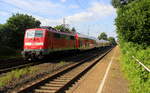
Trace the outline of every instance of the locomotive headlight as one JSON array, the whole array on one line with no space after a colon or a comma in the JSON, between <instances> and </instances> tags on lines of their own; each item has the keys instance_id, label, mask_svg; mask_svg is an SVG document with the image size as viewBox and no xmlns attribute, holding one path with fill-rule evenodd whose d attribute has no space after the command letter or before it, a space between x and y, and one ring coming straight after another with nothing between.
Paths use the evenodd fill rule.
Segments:
<instances>
[{"instance_id":1,"label":"locomotive headlight","mask_svg":"<svg viewBox=\"0 0 150 93\"><path fill-rule=\"evenodd\" d=\"M32 45L32 43L25 43L25 45Z\"/></svg>"},{"instance_id":2,"label":"locomotive headlight","mask_svg":"<svg viewBox=\"0 0 150 93\"><path fill-rule=\"evenodd\" d=\"M44 45L44 43L35 43L35 45Z\"/></svg>"}]
</instances>

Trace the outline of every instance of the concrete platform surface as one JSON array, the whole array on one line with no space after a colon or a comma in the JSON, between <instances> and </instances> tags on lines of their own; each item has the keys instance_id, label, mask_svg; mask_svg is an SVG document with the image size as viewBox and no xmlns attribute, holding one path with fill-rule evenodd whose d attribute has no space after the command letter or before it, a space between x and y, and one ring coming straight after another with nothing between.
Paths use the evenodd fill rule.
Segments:
<instances>
[{"instance_id":1,"label":"concrete platform surface","mask_svg":"<svg viewBox=\"0 0 150 93\"><path fill-rule=\"evenodd\" d=\"M85 76L84 76L70 88L65 92L68 93L128 93L128 84L127 80L125 80L123 75L121 71L119 59L120 53L119 47L117 46L109 53L93 68L88 72L87 72Z\"/></svg>"}]
</instances>

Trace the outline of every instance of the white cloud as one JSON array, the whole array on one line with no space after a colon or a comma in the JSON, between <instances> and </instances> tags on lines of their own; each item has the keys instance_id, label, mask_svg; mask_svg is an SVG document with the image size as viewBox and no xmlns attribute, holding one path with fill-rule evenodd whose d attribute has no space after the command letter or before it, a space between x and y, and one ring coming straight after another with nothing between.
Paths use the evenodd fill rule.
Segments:
<instances>
[{"instance_id":1,"label":"white cloud","mask_svg":"<svg viewBox=\"0 0 150 93\"><path fill-rule=\"evenodd\" d=\"M62 20L60 19L50 19L38 16L34 16L35 18L41 22L41 26L53 26L58 25L62 23Z\"/></svg>"},{"instance_id":2,"label":"white cloud","mask_svg":"<svg viewBox=\"0 0 150 93\"><path fill-rule=\"evenodd\" d=\"M67 20L71 20L73 22L81 22L88 21L90 19L92 19L90 18L94 15L90 12L89 13L87 12L80 12L82 13L78 13L71 16L67 16L67 18L66 16Z\"/></svg>"},{"instance_id":3,"label":"white cloud","mask_svg":"<svg viewBox=\"0 0 150 93\"><path fill-rule=\"evenodd\" d=\"M71 20L75 22L79 22L92 21L98 20L104 17L111 16L109 15L115 14L115 10L111 5L107 5L99 3L92 3L91 7L86 10L85 12L81 12L67 17L68 20Z\"/></svg>"},{"instance_id":4,"label":"white cloud","mask_svg":"<svg viewBox=\"0 0 150 93\"><path fill-rule=\"evenodd\" d=\"M89 22L99 20L104 17L107 17L112 15L115 14L115 10L111 5L107 5L99 3L93 3L92 2L91 7L87 8L87 10L79 13L74 14L74 15L64 17L66 18L66 23L69 24L79 24L83 22ZM62 18L58 19L50 19L37 16L36 17L37 19L41 21L42 25L57 25L62 23Z\"/></svg>"},{"instance_id":5,"label":"white cloud","mask_svg":"<svg viewBox=\"0 0 150 93\"><path fill-rule=\"evenodd\" d=\"M4 2L16 7L17 8L27 11L29 11L35 13L41 13L49 15L47 14L52 15L53 15L58 13L62 11L61 10L53 11L60 8L62 9L64 7L62 5L55 3L53 3L49 1L41 0L43 1L37 0L28 0L30 1L24 0L4 0Z\"/></svg>"},{"instance_id":6,"label":"white cloud","mask_svg":"<svg viewBox=\"0 0 150 93\"><path fill-rule=\"evenodd\" d=\"M113 15L111 14L115 13L115 9L110 5L107 5L99 3L93 3L91 8L89 8L89 12L90 11L94 14L95 14L99 17L103 17Z\"/></svg>"}]
</instances>

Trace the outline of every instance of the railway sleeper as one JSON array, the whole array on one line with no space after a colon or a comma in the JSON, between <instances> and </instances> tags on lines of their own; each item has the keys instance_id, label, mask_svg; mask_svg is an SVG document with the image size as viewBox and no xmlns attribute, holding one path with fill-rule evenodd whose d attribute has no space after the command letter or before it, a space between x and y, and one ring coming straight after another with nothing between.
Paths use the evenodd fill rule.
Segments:
<instances>
[{"instance_id":1,"label":"railway sleeper","mask_svg":"<svg viewBox=\"0 0 150 93\"><path fill-rule=\"evenodd\" d=\"M50 90L48 89L53 90L58 90L60 88L58 86L52 87L54 86L41 86L40 89L46 89Z\"/></svg>"},{"instance_id":2,"label":"railway sleeper","mask_svg":"<svg viewBox=\"0 0 150 93\"><path fill-rule=\"evenodd\" d=\"M39 89L35 89L34 93L55 93L56 91L57 90L53 90L49 91L51 90Z\"/></svg>"},{"instance_id":3,"label":"railway sleeper","mask_svg":"<svg viewBox=\"0 0 150 93\"><path fill-rule=\"evenodd\" d=\"M60 85L57 84L57 85L52 84L48 83L46 84L45 85L45 86L56 87L62 87L63 85L62 84Z\"/></svg>"}]
</instances>

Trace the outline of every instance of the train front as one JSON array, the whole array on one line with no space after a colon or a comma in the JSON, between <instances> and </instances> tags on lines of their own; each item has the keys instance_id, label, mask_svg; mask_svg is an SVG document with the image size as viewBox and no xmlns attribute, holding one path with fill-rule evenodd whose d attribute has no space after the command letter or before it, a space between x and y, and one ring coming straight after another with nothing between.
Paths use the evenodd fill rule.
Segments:
<instances>
[{"instance_id":1,"label":"train front","mask_svg":"<svg viewBox=\"0 0 150 93\"><path fill-rule=\"evenodd\" d=\"M45 43L43 42L45 42L45 38L46 30L41 28L37 28L35 29L27 29L25 33L24 42L24 49L22 53L23 57L27 60L42 59L42 58L46 51L44 48L45 47Z\"/></svg>"}]
</instances>

